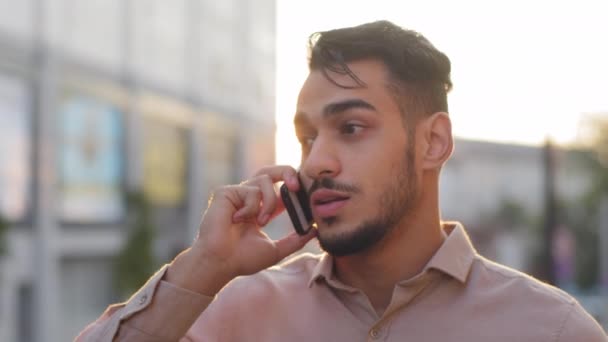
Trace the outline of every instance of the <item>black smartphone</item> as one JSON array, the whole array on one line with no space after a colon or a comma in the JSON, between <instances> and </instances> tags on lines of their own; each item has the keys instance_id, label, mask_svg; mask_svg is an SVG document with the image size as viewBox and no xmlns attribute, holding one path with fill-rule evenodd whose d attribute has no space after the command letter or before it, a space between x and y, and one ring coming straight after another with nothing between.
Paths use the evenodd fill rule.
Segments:
<instances>
[{"instance_id":1,"label":"black smartphone","mask_svg":"<svg viewBox=\"0 0 608 342\"><path fill-rule=\"evenodd\" d=\"M300 235L304 235L308 233L313 226L313 217L310 205L309 196L300 181L300 189L296 192L290 191L284 183L280 188L280 193L282 200L296 232Z\"/></svg>"}]
</instances>

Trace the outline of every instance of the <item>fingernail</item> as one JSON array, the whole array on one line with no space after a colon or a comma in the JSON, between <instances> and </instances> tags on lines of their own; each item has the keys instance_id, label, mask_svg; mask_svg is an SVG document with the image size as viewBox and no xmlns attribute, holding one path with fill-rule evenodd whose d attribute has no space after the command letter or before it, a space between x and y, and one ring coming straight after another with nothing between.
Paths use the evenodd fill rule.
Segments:
<instances>
[{"instance_id":1,"label":"fingernail","mask_svg":"<svg viewBox=\"0 0 608 342\"><path fill-rule=\"evenodd\" d=\"M283 178L285 182L292 184L293 184L294 178L294 174L292 172L286 171L283 174Z\"/></svg>"},{"instance_id":2,"label":"fingernail","mask_svg":"<svg viewBox=\"0 0 608 342\"><path fill-rule=\"evenodd\" d=\"M292 186L297 186L299 185L299 181L297 177L298 176L292 176L291 175L290 180Z\"/></svg>"}]
</instances>

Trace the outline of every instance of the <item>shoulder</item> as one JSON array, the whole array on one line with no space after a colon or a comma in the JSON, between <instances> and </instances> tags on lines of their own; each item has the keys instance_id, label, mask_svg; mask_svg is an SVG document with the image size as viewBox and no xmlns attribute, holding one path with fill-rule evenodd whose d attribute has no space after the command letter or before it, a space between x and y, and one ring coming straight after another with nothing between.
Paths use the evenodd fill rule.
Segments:
<instances>
[{"instance_id":1,"label":"shoulder","mask_svg":"<svg viewBox=\"0 0 608 342\"><path fill-rule=\"evenodd\" d=\"M310 254L302 254L255 274L237 277L230 282L217 294L215 299L204 313L208 320L212 317L219 320L224 318L240 316L244 317L257 312L261 308L265 308L265 314L270 314L288 305L292 300L297 300L298 296L304 296L308 294L307 288L310 277L315 266L319 261L321 256Z\"/></svg>"},{"instance_id":2,"label":"shoulder","mask_svg":"<svg viewBox=\"0 0 608 342\"><path fill-rule=\"evenodd\" d=\"M299 288L307 287L309 281L316 266L320 261L323 256L309 253L304 253L286 260L274 266L252 275L238 277L228 284L222 291L232 294L239 293L247 293L247 297L267 297L271 295L275 296L281 293L290 291Z\"/></svg>"},{"instance_id":3,"label":"shoulder","mask_svg":"<svg viewBox=\"0 0 608 342\"><path fill-rule=\"evenodd\" d=\"M564 291L556 287L535 278L525 273L487 259L482 257L477 257L474 262L471 275L474 281L485 283L494 287L499 286L513 296L520 295L525 295L529 298L546 301L555 305L564 305L568 306L575 302L574 298Z\"/></svg>"},{"instance_id":4,"label":"shoulder","mask_svg":"<svg viewBox=\"0 0 608 342\"><path fill-rule=\"evenodd\" d=\"M602 328L589 313L584 310L576 301L571 307L557 333L556 337L556 341L578 341L601 342L608 342L608 337Z\"/></svg>"},{"instance_id":5,"label":"shoulder","mask_svg":"<svg viewBox=\"0 0 608 342\"><path fill-rule=\"evenodd\" d=\"M479 256L474 262L469 279L472 291L478 291L480 297L492 303L499 304L505 314L515 320L521 320L522 324L532 324L549 328L556 341L568 341L572 340L589 341L607 341L602 329L599 325L582 307L576 299L561 289L541 281L527 274L489 260Z\"/></svg>"},{"instance_id":6,"label":"shoulder","mask_svg":"<svg viewBox=\"0 0 608 342\"><path fill-rule=\"evenodd\" d=\"M211 340L232 341L250 340L252 331L261 332L275 330L277 322L288 317L287 313L292 312L294 307L300 307L299 303L305 303L309 302L310 291L306 291L309 280L315 267L321 259L321 256L310 254L302 254L255 274L235 278L222 289L211 304L201 315L190 331L191 336L216 336Z\"/></svg>"},{"instance_id":7,"label":"shoulder","mask_svg":"<svg viewBox=\"0 0 608 342\"><path fill-rule=\"evenodd\" d=\"M323 254L302 253L296 256L286 259L277 265L269 268L262 272L296 273L310 271L310 273L323 258Z\"/></svg>"}]
</instances>

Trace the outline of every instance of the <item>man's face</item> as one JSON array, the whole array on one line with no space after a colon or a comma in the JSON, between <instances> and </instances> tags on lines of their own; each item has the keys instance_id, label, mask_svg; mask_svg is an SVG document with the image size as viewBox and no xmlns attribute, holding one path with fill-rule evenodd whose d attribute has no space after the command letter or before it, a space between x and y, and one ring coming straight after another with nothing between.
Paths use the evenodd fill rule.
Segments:
<instances>
[{"instance_id":1,"label":"man's face","mask_svg":"<svg viewBox=\"0 0 608 342\"><path fill-rule=\"evenodd\" d=\"M330 77L339 84L354 87L347 90L334 84L326 78L322 71L312 71L301 89L295 120L296 133L302 145L301 178L311 197L311 205L318 228L318 238L322 248L335 256L348 255L364 251L386 236L412 209L418 193L415 169L414 137L408 136L394 95L387 87L389 81L386 68L381 62L370 60L349 63L350 69L365 83L365 87L360 87L348 76L328 72Z\"/></svg>"}]
</instances>

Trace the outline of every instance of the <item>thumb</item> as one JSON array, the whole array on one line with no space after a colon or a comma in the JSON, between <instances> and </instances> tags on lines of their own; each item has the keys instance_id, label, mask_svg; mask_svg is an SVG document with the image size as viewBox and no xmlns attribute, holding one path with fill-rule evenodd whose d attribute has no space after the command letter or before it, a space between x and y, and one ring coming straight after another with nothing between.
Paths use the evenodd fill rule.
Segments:
<instances>
[{"instance_id":1,"label":"thumb","mask_svg":"<svg viewBox=\"0 0 608 342\"><path fill-rule=\"evenodd\" d=\"M289 235L279 240L275 241L275 244L278 258L277 262L299 250L308 242L312 239L317 236L317 230L313 228L305 235L300 235L295 232L290 233Z\"/></svg>"}]
</instances>

